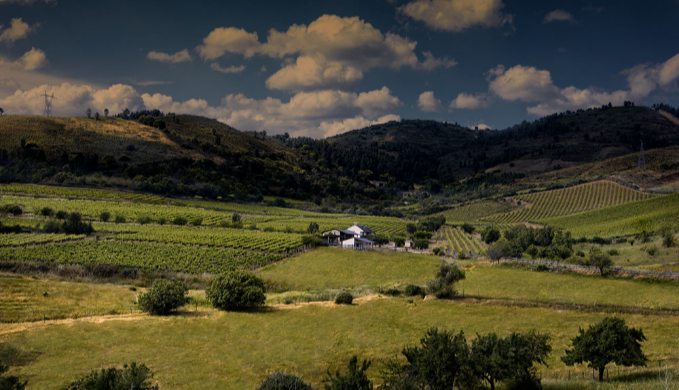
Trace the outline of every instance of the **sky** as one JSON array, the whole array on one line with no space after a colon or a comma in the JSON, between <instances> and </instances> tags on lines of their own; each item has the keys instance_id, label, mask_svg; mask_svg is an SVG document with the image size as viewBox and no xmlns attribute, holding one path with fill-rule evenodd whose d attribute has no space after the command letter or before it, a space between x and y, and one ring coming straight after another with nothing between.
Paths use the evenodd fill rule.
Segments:
<instances>
[{"instance_id":1,"label":"sky","mask_svg":"<svg viewBox=\"0 0 679 390\"><path fill-rule=\"evenodd\" d=\"M524 1L510 0L348 0L150 1L0 0L0 105L7 114L43 114L45 91L56 96L53 105L54 116L83 115L88 107L94 112L151 109L213 117L238 129L321 138L370 125L400 119L434 119L473 127L499 129L556 112L632 101L647 105L662 102L679 107L679 0Z\"/></svg>"}]
</instances>

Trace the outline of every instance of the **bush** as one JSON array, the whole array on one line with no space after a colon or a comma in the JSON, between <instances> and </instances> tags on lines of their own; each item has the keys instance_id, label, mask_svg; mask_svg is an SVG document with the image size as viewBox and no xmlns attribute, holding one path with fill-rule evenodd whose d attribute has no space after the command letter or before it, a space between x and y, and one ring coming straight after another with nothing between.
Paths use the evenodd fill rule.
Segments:
<instances>
[{"instance_id":1,"label":"bush","mask_svg":"<svg viewBox=\"0 0 679 390\"><path fill-rule=\"evenodd\" d=\"M472 225L468 223L464 223L461 227L464 232L468 234L471 234L475 231L475 227Z\"/></svg>"},{"instance_id":2,"label":"bush","mask_svg":"<svg viewBox=\"0 0 679 390\"><path fill-rule=\"evenodd\" d=\"M8 367L4 365L0 361L0 390L24 390L26 386L27 382L21 382L19 378L15 376L5 376L4 374L8 371Z\"/></svg>"},{"instance_id":3,"label":"bush","mask_svg":"<svg viewBox=\"0 0 679 390\"><path fill-rule=\"evenodd\" d=\"M179 226L183 226L187 224L188 222L186 218L181 216L177 216L172 220L172 224Z\"/></svg>"},{"instance_id":4,"label":"bush","mask_svg":"<svg viewBox=\"0 0 679 390\"><path fill-rule=\"evenodd\" d=\"M396 247L403 247L405 243L406 240L405 237L399 236L392 237Z\"/></svg>"},{"instance_id":5,"label":"bush","mask_svg":"<svg viewBox=\"0 0 679 390\"><path fill-rule=\"evenodd\" d=\"M266 299L265 294L265 286L262 280L253 274L242 270L238 270L217 276L217 277L206 290L206 298L216 308L224 310L249 308L263 305Z\"/></svg>"},{"instance_id":6,"label":"bush","mask_svg":"<svg viewBox=\"0 0 679 390\"><path fill-rule=\"evenodd\" d=\"M550 271L550 268L547 266L543 264L541 264L537 266L535 270L539 272L546 272Z\"/></svg>"},{"instance_id":7,"label":"bush","mask_svg":"<svg viewBox=\"0 0 679 390\"><path fill-rule=\"evenodd\" d=\"M108 222L110 220L111 216L111 214L110 213L105 211L100 214L100 220L103 222Z\"/></svg>"},{"instance_id":8,"label":"bush","mask_svg":"<svg viewBox=\"0 0 679 390\"><path fill-rule=\"evenodd\" d=\"M129 366L125 364L121 370L114 367L91 372L90 374L83 378L70 384L66 390L120 390L124 389L147 390L159 390L159 386L150 383L153 378L153 374L151 370L143 364L138 365L132 362Z\"/></svg>"},{"instance_id":9,"label":"bush","mask_svg":"<svg viewBox=\"0 0 679 390\"><path fill-rule=\"evenodd\" d=\"M154 221L153 220L150 216L141 216L137 218L137 222L142 225L148 224Z\"/></svg>"},{"instance_id":10,"label":"bush","mask_svg":"<svg viewBox=\"0 0 679 390\"><path fill-rule=\"evenodd\" d=\"M646 247L645 251L651 256L654 256L657 252L658 250L656 246L655 245L651 245L647 247Z\"/></svg>"},{"instance_id":11,"label":"bush","mask_svg":"<svg viewBox=\"0 0 679 390\"><path fill-rule=\"evenodd\" d=\"M674 237L672 234L668 234L664 236L663 241L663 246L667 248L673 247L676 246L676 242Z\"/></svg>"},{"instance_id":12,"label":"bush","mask_svg":"<svg viewBox=\"0 0 679 390\"><path fill-rule=\"evenodd\" d=\"M58 222L54 221L50 221L45 224L43 228L43 232L47 233L54 234L60 233L61 229L61 224Z\"/></svg>"},{"instance_id":13,"label":"bush","mask_svg":"<svg viewBox=\"0 0 679 390\"><path fill-rule=\"evenodd\" d=\"M635 242L635 239L634 238L630 238L626 241L631 245L629 246L633 246Z\"/></svg>"},{"instance_id":14,"label":"bush","mask_svg":"<svg viewBox=\"0 0 679 390\"><path fill-rule=\"evenodd\" d=\"M353 297L351 293L345 291L341 291L335 298L335 303L338 304L344 304L348 305L352 304L353 300Z\"/></svg>"},{"instance_id":15,"label":"bush","mask_svg":"<svg viewBox=\"0 0 679 390\"><path fill-rule=\"evenodd\" d=\"M616 249L611 249L607 251L608 255L613 256L617 256L619 255L619 251Z\"/></svg>"},{"instance_id":16,"label":"bush","mask_svg":"<svg viewBox=\"0 0 679 390\"><path fill-rule=\"evenodd\" d=\"M328 390L373 390L373 383L368 379L366 372L371 365L371 361L364 360L361 365L358 364L358 360L356 356L354 356L350 359L348 372L343 376L338 370L334 376L328 371L328 378L324 381L328 384L324 387Z\"/></svg>"},{"instance_id":17,"label":"bush","mask_svg":"<svg viewBox=\"0 0 679 390\"><path fill-rule=\"evenodd\" d=\"M416 249L425 250L429 248L429 241L426 239L415 239L413 243L413 247Z\"/></svg>"},{"instance_id":18,"label":"bush","mask_svg":"<svg viewBox=\"0 0 679 390\"><path fill-rule=\"evenodd\" d=\"M427 293L435 296L440 299L453 297L456 293L454 289L454 284L459 281L465 278L465 273L455 264L450 264L444 261L442 261L438 271L437 270L436 278L428 281L427 284Z\"/></svg>"},{"instance_id":19,"label":"bush","mask_svg":"<svg viewBox=\"0 0 679 390\"><path fill-rule=\"evenodd\" d=\"M501 235L500 230L492 226L487 226L481 233L482 240L487 244L490 244L500 239Z\"/></svg>"},{"instance_id":20,"label":"bush","mask_svg":"<svg viewBox=\"0 0 679 390\"><path fill-rule=\"evenodd\" d=\"M114 222L119 224L120 223L126 223L126 218L124 216L120 215L116 215L114 219Z\"/></svg>"},{"instance_id":21,"label":"bush","mask_svg":"<svg viewBox=\"0 0 679 390\"><path fill-rule=\"evenodd\" d=\"M16 205L4 205L0 207L0 213L5 214L11 214L15 216L18 216L23 214L23 210L20 206Z\"/></svg>"},{"instance_id":22,"label":"bush","mask_svg":"<svg viewBox=\"0 0 679 390\"><path fill-rule=\"evenodd\" d=\"M462 260L466 260L467 258L467 257L464 252L459 252L456 257L458 258L456 259Z\"/></svg>"},{"instance_id":23,"label":"bush","mask_svg":"<svg viewBox=\"0 0 679 390\"><path fill-rule=\"evenodd\" d=\"M320 246L322 243L321 239L318 236L314 235L304 235L302 239L302 241L303 245L310 246Z\"/></svg>"},{"instance_id":24,"label":"bush","mask_svg":"<svg viewBox=\"0 0 679 390\"><path fill-rule=\"evenodd\" d=\"M148 292L141 294L138 299L140 309L145 312L156 315L167 315L188 303L188 286L184 282L176 280L170 282L161 279L154 282Z\"/></svg>"},{"instance_id":25,"label":"bush","mask_svg":"<svg viewBox=\"0 0 679 390\"><path fill-rule=\"evenodd\" d=\"M445 253L439 248L437 247L433 249L433 254L437 256L444 255Z\"/></svg>"},{"instance_id":26,"label":"bush","mask_svg":"<svg viewBox=\"0 0 679 390\"><path fill-rule=\"evenodd\" d=\"M40 210L40 214L45 217L51 217L55 214L54 210L48 207L44 207Z\"/></svg>"},{"instance_id":27,"label":"bush","mask_svg":"<svg viewBox=\"0 0 679 390\"><path fill-rule=\"evenodd\" d=\"M56 218L62 220L66 218L68 214L66 211L60 210L61 211L57 211L55 215Z\"/></svg>"},{"instance_id":28,"label":"bush","mask_svg":"<svg viewBox=\"0 0 679 390\"><path fill-rule=\"evenodd\" d=\"M401 291L396 288L389 288L384 291L385 296L386 295L393 296L399 296L401 293Z\"/></svg>"},{"instance_id":29,"label":"bush","mask_svg":"<svg viewBox=\"0 0 679 390\"><path fill-rule=\"evenodd\" d=\"M70 213L61 225L61 232L65 234L86 234L88 235L94 232L94 230L91 223L85 223L82 219L81 213L74 212Z\"/></svg>"},{"instance_id":30,"label":"bush","mask_svg":"<svg viewBox=\"0 0 679 390\"><path fill-rule=\"evenodd\" d=\"M296 376L291 374L280 372L276 372L263 380L257 388L256 390L315 390L312 386Z\"/></svg>"},{"instance_id":31,"label":"bush","mask_svg":"<svg viewBox=\"0 0 679 390\"><path fill-rule=\"evenodd\" d=\"M404 292L406 296L422 296L424 293L423 289L419 286L411 284L407 284L405 288Z\"/></svg>"},{"instance_id":32,"label":"bush","mask_svg":"<svg viewBox=\"0 0 679 390\"><path fill-rule=\"evenodd\" d=\"M203 222L203 218L198 217L190 221L190 224L194 226L201 226Z\"/></svg>"}]
</instances>

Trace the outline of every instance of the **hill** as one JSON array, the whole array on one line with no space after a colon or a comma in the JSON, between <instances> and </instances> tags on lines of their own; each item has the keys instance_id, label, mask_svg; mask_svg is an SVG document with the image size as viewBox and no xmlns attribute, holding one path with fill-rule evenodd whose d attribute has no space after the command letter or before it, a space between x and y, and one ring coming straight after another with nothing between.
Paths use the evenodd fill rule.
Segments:
<instances>
[{"instance_id":1,"label":"hill","mask_svg":"<svg viewBox=\"0 0 679 390\"><path fill-rule=\"evenodd\" d=\"M128 118L49 118L34 116L0 116L0 182L16 182L119 187L176 196L230 197L245 200L262 199L263 195L309 200L319 204L327 198L332 209L337 204L374 203L400 198L403 193L423 186L428 195L443 192L465 198L475 198L522 189L603 178L613 178L643 187L673 191L679 174L679 161L673 148L679 146L679 122L670 111L641 107L608 107L556 114L501 130L472 130L455 124L432 121L401 120L352 131L323 140L240 131L218 121L201 117L150 112L131 113ZM649 171L645 176L634 173L637 151L643 139L649 158ZM367 211L378 214L386 212L378 207Z\"/></svg>"}]
</instances>

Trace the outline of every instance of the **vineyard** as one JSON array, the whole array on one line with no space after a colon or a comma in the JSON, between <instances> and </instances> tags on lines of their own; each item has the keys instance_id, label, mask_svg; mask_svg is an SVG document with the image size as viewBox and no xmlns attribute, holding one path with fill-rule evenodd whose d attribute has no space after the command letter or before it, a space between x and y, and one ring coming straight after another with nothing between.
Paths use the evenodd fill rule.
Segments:
<instances>
[{"instance_id":1,"label":"vineyard","mask_svg":"<svg viewBox=\"0 0 679 390\"><path fill-rule=\"evenodd\" d=\"M6 248L0 249L0 259L19 262L36 261L51 263L89 265L87 264L108 264L125 268L138 268L147 270L180 272L196 274L207 273L217 274L239 268L252 269L258 268L281 259L281 255L262 252L234 249L200 248L163 244L104 241L83 241L75 243L60 244L22 248Z\"/></svg>"},{"instance_id":2,"label":"vineyard","mask_svg":"<svg viewBox=\"0 0 679 390\"><path fill-rule=\"evenodd\" d=\"M113 239L117 241L128 241L151 242L171 244L194 245L212 247L223 247L245 249L279 253L289 251L302 245L302 235L270 232L265 232L225 228L191 227L167 225L163 226L153 225L138 225L98 223L94 225L96 231L116 233Z\"/></svg>"},{"instance_id":3,"label":"vineyard","mask_svg":"<svg viewBox=\"0 0 679 390\"><path fill-rule=\"evenodd\" d=\"M483 246L475 237L466 233L461 229L455 227L445 226L438 230L433 238L436 242L435 246L446 252L462 253L467 254L481 255L485 253Z\"/></svg>"},{"instance_id":4,"label":"vineyard","mask_svg":"<svg viewBox=\"0 0 679 390\"><path fill-rule=\"evenodd\" d=\"M69 241L75 241L84 239L85 235L50 234L36 234L27 233L23 234L0 234L0 247L9 247L55 243L59 243Z\"/></svg>"},{"instance_id":5,"label":"vineyard","mask_svg":"<svg viewBox=\"0 0 679 390\"><path fill-rule=\"evenodd\" d=\"M0 193L5 194L27 195L48 196L54 197L75 198L100 199L158 204L168 203L168 199L158 196L146 194L99 189L85 188L62 187L39 185L15 184L6 184L0 186Z\"/></svg>"},{"instance_id":6,"label":"vineyard","mask_svg":"<svg viewBox=\"0 0 679 390\"><path fill-rule=\"evenodd\" d=\"M527 207L507 213L484 219L489 222L502 223L537 222L550 218L575 214L624 204L652 198L653 195L634 190L609 181L598 181L568 188L517 196L516 199L523 203L528 203Z\"/></svg>"},{"instance_id":7,"label":"vineyard","mask_svg":"<svg viewBox=\"0 0 679 390\"><path fill-rule=\"evenodd\" d=\"M445 216L447 223L452 223L471 222L478 221L479 219L501 213L505 213L511 210L511 206L505 203L494 201L481 201L464 205L444 211L438 214Z\"/></svg>"}]
</instances>

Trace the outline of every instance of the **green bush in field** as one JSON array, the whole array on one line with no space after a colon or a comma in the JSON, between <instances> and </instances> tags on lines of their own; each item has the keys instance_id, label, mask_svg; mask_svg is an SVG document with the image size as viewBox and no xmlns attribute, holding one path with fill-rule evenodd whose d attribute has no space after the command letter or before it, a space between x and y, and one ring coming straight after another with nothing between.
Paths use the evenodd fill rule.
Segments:
<instances>
[{"instance_id":1,"label":"green bush in field","mask_svg":"<svg viewBox=\"0 0 679 390\"><path fill-rule=\"evenodd\" d=\"M404 292L406 296L420 296L424 293L423 289L419 286L411 284L407 284L405 288Z\"/></svg>"},{"instance_id":2,"label":"green bush in field","mask_svg":"<svg viewBox=\"0 0 679 390\"><path fill-rule=\"evenodd\" d=\"M4 376L4 373L8 371L8 367L0 363L0 390L24 390L26 386L27 382L21 382L18 377L14 376Z\"/></svg>"},{"instance_id":3,"label":"green bush in field","mask_svg":"<svg viewBox=\"0 0 679 390\"><path fill-rule=\"evenodd\" d=\"M162 280L156 280L148 291L140 295L138 299L139 307L142 311L157 315L167 315L188 303L188 286L184 282L176 280L170 282Z\"/></svg>"},{"instance_id":4,"label":"green bush in field","mask_svg":"<svg viewBox=\"0 0 679 390\"><path fill-rule=\"evenodd\" d=\"M148 224L154 221L153 220L150 216L145 216L145 215L137 218L137 222L142 225Z\"/></svg>"},{"instance_id":5,"label":"green bush in field","mask_svg":"<svg viewBox=\"0 0 679 390\"><path fill-rule=\"evenodd\" d=\"M126 223L126 218L124 216L120 215L116 215L114 219L114 222L118 224L122 223Z\"/></svg>"},{"instance_id":6,"label":"green bush in field","mask_svg":"<svg viewBox=\"0 0 679 390\"><path fill-rule=\"evenodd\" d=\"M254 274L241 270L237 270L225 274L219 275L210 285L205 291L207 300L211 302L214 307L222 310L241 309L254 307L263 305L266 299L264 282Z\"/></svg>"},{"instance_id":7,"label":"green bush in field","mask_svg":"<svg viewBox=\"0 0 679 390\"><path fill-rule=\"evenodd\" d=\"M351 293L345 291L341 291L335 298L335 303L338 304L344 304L351 305L353 301L353 297Z\"/></svg>"},{"instance_id":8,"label":"green bush in field","mask_svg":"<svg viewBox=\"0 0 679 390\"><path fill-rule=\"evenodd\" d=\"M100 220L103 222L107 222L110 220L111 216L110 212L105 212L107 211L100 213Z\"/></svg>"},{"instance_id":9,"label":"green bush in field","mask_svg":"<svg viewBox=\"0 0 679 390\"><path fill-rule=\"evenodd\" d=\"M120 369L113 367L92 372L83 378L72 383L65 389L70 390L121 390L125 389L146 390L159 390L158 384L152 384L153 374L151 370L143 364L138 365L132 362L129 366L125 365Z\"/></svg>"},{"instance_id":10,"label":"green bush in field","mask_svg":"<svg viewBox=\"0 0 679 390\"><path fill-rule=\"evenodd\" d=\"M296 376L291 374L280 372L276 372L263 380L257 388L256 390L315 390L312 386Z\"/></svg>"},{"instance_id":11,"label":"green bush in field","mask_svg":"<svg viewBox=\"0 0 679 390\"><path fill-rule=\"evenodd\" d=\"M413 247L416 249L425 250L429 248L429 241L426 239L415 239L413 242Z\"/></svg>"},{"instance_id":12,"label":"green bush in field","mask_svg":"<svg viewBox=\"0 0 679 390\"><path fill-rule=\"evenodd\" d=\"M427 284L427 293L435 296L440 299L453 297L456 293L454 289L454 284L459 281L465 279L465 273L455 264L451 264L443 260L436 275L436 278L428 281Z\"/></svg>"},{"instance_id":13,"label":"green bush in field","mask_svg":"<svg viewBox=\"0 0 679 390\"><path fill-rule=\"evenodd\" d=\"M373 383L368 379L366 372L371 365L371 361L364 360L361 365L358 364L358 360L356 356L354 356L350 359L349 366L349 371L345 374L341 374L338 369L334 376L328 371L328 377L326 380L325 390L373 390Z\"/></svg>"},{"instance_id":14,"label":"green bush in field","mask_svg":"<svg viewBox=\"0 0 679 390\"><path fill-rule=\"evenodd\" d=\"M49 207L44 207L40 210L40 214L45 217L52 217L55 213L53 209Z\"/></svg>"},{"instance_id":15,"label":"green bush in field","mask_svg":"<svg viewBox=\"0 0 679 390\"><path fill-rule=\"evenodd\" d=\"M172 220L172 224L179 226L183 226L187 224L188 222L188 221L185 217L181 216L177 216Z\"/></svg>"}]
</instances>

